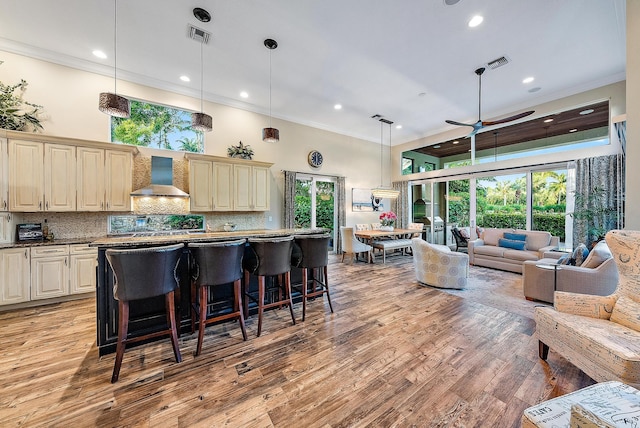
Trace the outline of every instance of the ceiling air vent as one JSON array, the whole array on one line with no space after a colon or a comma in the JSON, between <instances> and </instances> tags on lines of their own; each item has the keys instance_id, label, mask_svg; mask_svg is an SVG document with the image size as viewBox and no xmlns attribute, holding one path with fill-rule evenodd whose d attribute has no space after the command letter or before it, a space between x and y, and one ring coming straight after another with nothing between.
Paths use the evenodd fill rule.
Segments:
<instances>
[{"instance_id":1,"label":"ceiling air vent","mask_svg":"<svg viewBox=\"0 0 640 428\"><path fill-rule=\"evenodd\" d=\"M491 69L495 69L500 67L509 63L509 60L505 57L504 56L499 58L492 61L488 62L488 67Z\"/></svg>"},{"instance_id":2,"label":"ceiling air vent","mask_svg":"<svg viewBox=\"0 0 640 428\"><path fill-rule=\"evenodd\" d=\"M199 42L206 44L208 43L211 34L203 30L191 25L188 26L189 30L189 37Z\"/></svg>"}]
</instances>

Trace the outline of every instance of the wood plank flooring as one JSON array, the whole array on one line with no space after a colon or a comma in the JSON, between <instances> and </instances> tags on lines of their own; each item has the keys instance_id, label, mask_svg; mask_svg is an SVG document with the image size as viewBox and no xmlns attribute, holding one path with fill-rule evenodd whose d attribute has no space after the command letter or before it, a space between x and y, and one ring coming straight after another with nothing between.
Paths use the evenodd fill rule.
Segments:
<instances>
[{"instance_id":1,"label":"wood plank flooring","mask_svg":"<svg viewBox=\"0 0 640 428\"><path fill-rule=\"evenodd\" d=\"M532 302L524 301L518 274L487 272L498 278L488 291L447 292L417 285L410 256L391 256L386 265L342 264L337 256L330 257L329 277L335 314L330 314L327 303L318 299L308 304L306 321L292 326L288 309L267 312L261 337L256 338L257 317L247 319L248 340L244 342L236 322L207 327L202 354L194 358L197 334L181 336L182 364L174 361L169 340L126 350L119 382L110 384L114 354L99 358L95 342L95 301L90 299L0 313L0 426L55 427L176 427L518 427L524 409L539 402L595 383L551 350L548 363L538 360ZM522 308L518 311L509 311L510 300ZM301 319L301 304L296 305L295 314ZM489 292L491 299L481 299Z\"/></svg>"}]
</instances>

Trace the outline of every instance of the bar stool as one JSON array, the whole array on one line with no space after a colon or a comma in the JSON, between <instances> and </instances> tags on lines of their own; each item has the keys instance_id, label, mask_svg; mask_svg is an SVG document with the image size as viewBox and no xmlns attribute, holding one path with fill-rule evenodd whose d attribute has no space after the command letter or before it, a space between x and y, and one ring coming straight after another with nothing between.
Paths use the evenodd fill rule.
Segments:
<instances>
[{"instance_id":1,"label":"bar stool","mask_svg":"<svg viewBox=\"0 0 640 428\"><path fill-rule=\"evenodd\" d=\"M302 321L305 321L306 311L306 304L308 299L313 297L320 296L326 293L331 312L333 313L328 284L327 268L328 262L328 248L330 236L326 235L299 235L294 237L294 248L292 252L292 265L302 269L302 294L303 308ZM311 284L313 288L311 292L308 291L309 285L308 275L310 270L312 274ZM316 289L316 285L320 285L320 290ZM321 277L323 281L318 280Z\"/></svg>"},{"instance_id":2,"label":"bar stool","mask_svg":"<svg viewBox=\"0 0 640 428\"><path fill-rule=\"evenodd\" d=\"M247 340L244 318L242 310L242 301L241 280L243 276L242 265L244 250L245 239L231 241L207 243L189 243L188 246L193 256L194 262L191 272L192 281L191 286L191 304L192 334L195 330L196 314L199 314L198 335L197 349L195 355L199 356L201 352L205 326L212 323L229 319L238 319L244 340ZM207 319L207 310L209 303L209 294L214 287L233 283L234 301L232 311L220 314Z\"/></svg>"},{"instance_id":3,"label":"bar stool","mask_svg":"<svg viewBox=\"0 0 640 428\"><path fill-rule=\"evenodd\" d=\"M151 338L169 334L171 339L176 362L181 362L181 356L178 344L178 335L175 317L175 310L174 293L179 287L176 271L184 247L183 243L166 246L118 250L119 249L107 249L106 256L115 276L114 291L114 297L118 302L119 313L118 318L118 340L116 348L116 357L111 382L117 382L126 345ZM127 338L129 318L129 301L145 299L165 295L168 328L164 330L155 332L132 338Z\"/></svg>"},{"instance_id":4,"label":"bar stool","mask_svg":"<svg viewBox=\"0 0 640 428\"><path fill-rule=\"evenodd\" d=\"M263 315L265 309L288 304L290 309L293 325L296 323L293 311L293 304L291 296L290 266L293 243L293 236L276 238L248 238L249 245L246 249L243 264L245 274L244 279L245 293L248 297L248 291L251 274L258 276L258 324L257 337L261 334ZM265 304L265 280L266 276L275 276L279 288L278 298ZM248 303L245 298L245 316L248 311ZM284 296L282 296L282 280L284 276Z\"/></svg>"}]
</instances>

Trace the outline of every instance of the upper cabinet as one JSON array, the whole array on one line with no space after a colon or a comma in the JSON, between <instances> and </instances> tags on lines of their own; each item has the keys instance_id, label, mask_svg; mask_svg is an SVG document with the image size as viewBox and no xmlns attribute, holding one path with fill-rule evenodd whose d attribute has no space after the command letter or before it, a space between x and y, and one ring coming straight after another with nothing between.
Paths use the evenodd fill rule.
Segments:
<instances>
[{"instance_id":1,"label":"upper cabinet","mask_svg":"<svg viewBox=\"0 0 640 428\"><path fill-rule=\"evenodd\" d=\"M9 187L8 182L8 148L7 139L3 138L0 138L0 211L6 211L9 209L8 190Z\"/></svg>"},{"instance_id":2,"label":"upper cabinet","mask_svg":"<svg viewBox=\"0 0 640 428\"><path fill-rule=\"evenodd\" d=\"M2 181L0 188L0 211L30 212L47 211L55 212L76 211L131 211L130 193L132 189L132 154L138 150L135 146L120 145L13 131L0 130L0 177Z\"/></svg>"},{"instance_id":3,"label":"upper cabinet","mask_svg":"<svg viewBox=\"0 0 640 428\"><path fill-rule=\"evenodd\" d=\"M265 211L269 209L270 190L270 174L269 169L272 163L259 162L195 154L188 154L189 161L190 199L190 209L195 212L226 211Z\"/></svg>"}]
</instances>

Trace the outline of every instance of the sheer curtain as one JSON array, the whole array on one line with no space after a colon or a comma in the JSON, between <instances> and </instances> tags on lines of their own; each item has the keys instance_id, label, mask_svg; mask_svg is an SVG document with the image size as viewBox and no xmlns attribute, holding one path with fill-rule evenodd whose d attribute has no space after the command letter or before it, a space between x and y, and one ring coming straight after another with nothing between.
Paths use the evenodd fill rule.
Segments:
<instances>
[{"instance_id":1,"label":"sheer curtain","mask_svg":"<svg viewBox=\"0 0 640 428\"><path fill-rule=\"evenodd\" d=\"M589 249L591 244L604 236L607 231L614 229L620 229L624 227L624 196L625 192L624 171L624 155L618 154L593 158L580 159L576 160L575 208L573 214L573 240L574 246L583 241Z\"/></svg>"}]
</instances>

